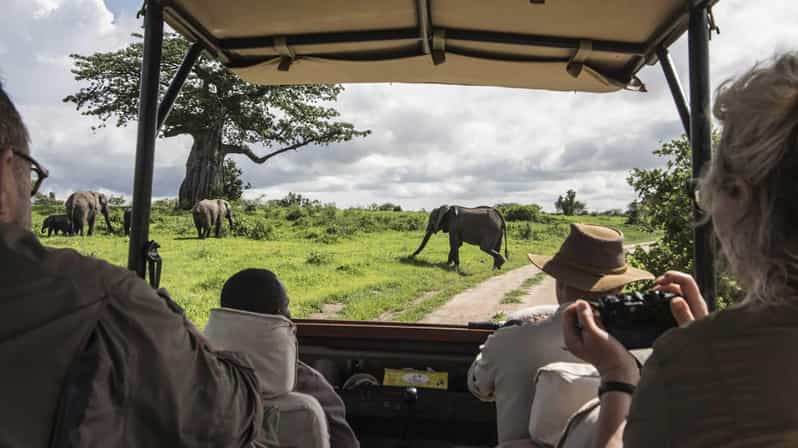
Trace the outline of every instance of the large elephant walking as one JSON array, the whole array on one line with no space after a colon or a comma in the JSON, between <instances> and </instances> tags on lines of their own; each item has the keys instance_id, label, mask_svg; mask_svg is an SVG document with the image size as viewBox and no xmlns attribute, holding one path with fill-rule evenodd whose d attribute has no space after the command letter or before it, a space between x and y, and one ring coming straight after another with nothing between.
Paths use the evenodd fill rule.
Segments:
<instances>
[{"instance_id":1,"label":"large elephant walking","mask_svg":"<svg viewBox=\"0 0 798 448\"><path fill-rule=\"evenodd\" d=\"M101 193L88 191L81 191L73 193L69 196L65 204L66 210L66 214L72 221L74 232L84 236L84 226L87 226L87 235L91 236L93 232L95 220L97 213L102 213L105 219L109 232L114 232L110 222L107 196Z\"/></svg>"},{"instance_id":2,"label":"large elephant walking","mask_svg":"<svg viewBox=\"0 0 798 448\"><path fill-rule=\"evenodd\" d=\"M459 249L463 242L479 246L481 250L494 257L494 269L500 269L506 260L501 254L501 244L503 236L505 240L505 257L509 257L507 246L507 226L502 214L494 208L485 206L473 208L445 205L435 209L431 212L425 236L420 246L410 257L415 257L423 250L432 234L442 231L449 234L450 249L447 264L453 264L459 269Z\"/></svg>"},{"instance_id":3,"label":"large elephant walking","mask_svg":"<svg viewBox=\"0 0 798 448\"><path fill-rule=\"evenodd\" d=\"M205 199L197 203L192 209L193 218L198 234L198 238L202 239L208 237L212 227L217 238L221 238L222 224L222 219L227 218L231 229L234 225L232 209L228 201L220 199L211 200Z\"/></svg>"}]
</instances>

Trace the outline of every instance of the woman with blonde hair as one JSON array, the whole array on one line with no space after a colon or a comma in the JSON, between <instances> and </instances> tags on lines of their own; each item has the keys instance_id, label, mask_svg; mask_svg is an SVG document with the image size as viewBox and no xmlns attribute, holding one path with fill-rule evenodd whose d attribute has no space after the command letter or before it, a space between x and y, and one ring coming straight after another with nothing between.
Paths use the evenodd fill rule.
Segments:
<instances>
[{"instance_id":1,"label":"woman with blonde hair","mask_svg":"<svg viewBox=\"0 0 798 448\"><path fill-rule=\"evenodd\" d=\"M656 279L657 288L680 295L670 305L680 327L661 336L641 373L624 347L604 331L586 302L577 302L566 311L563 325L566 344L572 353L595 366L602 376L601 409L593 446L665 447L798 446L798 271L798 76L798 53L789 53L755 67L735 81L728 81L719 87L713 113L723 126L721 140L707 173L699 180L699 205L709 216L731 272L748 293L742 302L710 315L693 277L673 270Z\"/></svg>"}]
</instances>

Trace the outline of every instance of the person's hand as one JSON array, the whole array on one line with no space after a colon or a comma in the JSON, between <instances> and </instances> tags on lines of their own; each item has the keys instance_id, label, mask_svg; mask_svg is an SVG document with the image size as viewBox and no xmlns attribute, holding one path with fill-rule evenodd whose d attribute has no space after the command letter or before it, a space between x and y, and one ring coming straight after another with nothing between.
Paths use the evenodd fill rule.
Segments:
<instances>
[{"instance_id":1,"label":"person's hand","mask_svg":"<svg viewBox=\"0 0 798 448\"><path fill-rule=\"evenodd\" d=\"M580 300L566 308L563 317L563 333L566 346L571 353L581 359L595 366L604 381L619 381L636 385L639 380L639 370L635 361L629 352L613 337L606 332L597 319L598 317L587 302Z\"/></svg>"},{"instance_id":2,"label":"person's hand","mask_svg":"<svg viewBox=\"0 0 798 448\"><path fill-rule=\"evenodd\" d=\"M669 271L656 279L654 289L672 293L678 296L670 301L671 311L678 325L682 326L697 319L705 317L708 313L708 309L696 282L691 275L677 271Z\"/></svg>"}]
</instances>

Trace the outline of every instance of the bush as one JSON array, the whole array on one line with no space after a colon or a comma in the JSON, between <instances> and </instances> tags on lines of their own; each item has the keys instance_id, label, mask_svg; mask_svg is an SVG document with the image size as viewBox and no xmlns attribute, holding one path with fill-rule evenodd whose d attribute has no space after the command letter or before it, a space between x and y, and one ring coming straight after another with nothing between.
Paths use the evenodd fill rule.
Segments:
<instances>
[{"instance_id":1,"label":"bush","mask_svg":"<svg viewBox=\"0 0 798 448\"><path fill-rule=\"evenodd\" d=\"M539 205L531 204L529 205L512 205L502 210L504 216L507 221L523 221L540 222L541 209Z\"/></svg>"},{"instance_id":2,"label":"bush","mask_svg":"<svg viewBox=\"0 0 798 448\"><path fill-rule=\"evenodd\" d=\"M272 240L276 239L274 227L266 221L258 218L253 218L241 215L237 219L236 224L232 230L232 234L236 236L243 237L255 240Z\"/></svg>"},{"instance_id":3,"label":"bush","mask_svg":"<svg viewBox=\"0 0 798 448\"><path fill-rule=\"evenodd\" d=\"M519 234L519 238L523 240L528 240L532 239L533 235L533 231L529 223L525 223L523 227L521 227Z\"/></svg>"},{"instance_id":4,"label":"bush","mask_svg":"<svg viewBox=\"0 0 798 448\"><path fill-rule=\"evenodd\" d=\"M289 211L285 214L285 219L289 221L296 221L305 216L305 214L301 208L296 206L289 208Z\"/></svg>"},{"instance_id":5,"label":"bush","mask_svg":"<svg viewBox=\"0 0 798 448\"><path fill-rule=\"evenodd\" d=\"M322 252L316 251L311 251L308 255L306 262L307 264L318 265L322 265L331 263L334 259L333 255L329 253Z\"/></svg>"}]
</instances>

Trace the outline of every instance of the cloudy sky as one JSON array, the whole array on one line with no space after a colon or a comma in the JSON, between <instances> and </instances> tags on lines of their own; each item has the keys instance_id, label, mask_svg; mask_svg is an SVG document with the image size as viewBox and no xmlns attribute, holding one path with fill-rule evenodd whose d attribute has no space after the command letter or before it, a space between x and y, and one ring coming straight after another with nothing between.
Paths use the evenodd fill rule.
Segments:
<instances>
[{"instance_id":1,"label":"cloudy sky","mask_svg":"<svg viewBox=\"0 0 798 448\"><path fill-rule=\"evenodd\" d=\"M645 68L638 76L648 85L649 93L581 94L494 88L425 85L348 85L338 104L344 119L373 131L368 138L319 149L315 148L289 153L258 166L240 160L245 179L256 188L248 194L277 198L292 190L343 206L388 202L400 203L404 208L432 208L442 203L474 205L508 202L537 203L551 210L556 197L572 187L592 211L623 207L635 197L625 178L631 167L650 168L663 164L650 154L662 141L676 137L683 131L659 66ZM74 189L95 189L129 196L132 190L135 126L90 131L94 122L60 100L80 87L70 74L70 53L86 54L124 47L141 25L134 15L141 0L5 0L0 22L0 78L20 110L31 132L33 153L53 174L42 189L64 197ZM721 0L714 12L722 33L711 38L712 86L780 50L798 49L798 7L793 0ZM155 197L175 197L191 142L187 136L158 141L154 190ZM671 50L684 87L688 88L686 35Z\"/></svg>"}]
</instances>

